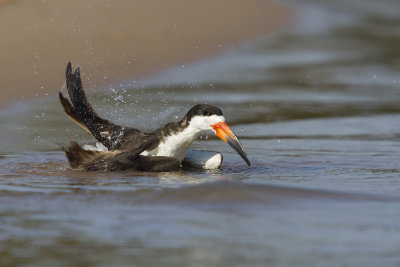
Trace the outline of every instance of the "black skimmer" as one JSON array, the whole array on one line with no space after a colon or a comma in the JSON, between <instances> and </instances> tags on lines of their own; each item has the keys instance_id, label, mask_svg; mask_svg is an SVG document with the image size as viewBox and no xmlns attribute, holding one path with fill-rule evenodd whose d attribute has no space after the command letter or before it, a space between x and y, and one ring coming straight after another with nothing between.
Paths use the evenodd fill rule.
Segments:
<instances>
[{"instance_id":1,"label":"black skimmer","mask_svg":"<svg viewBox=\"0 0 400 267\"><path fill-rule=\"evenodd\" d=\"M152 132L145 132L129 127L120 126L100 117L88 102L82 86L79 67L73 73L70 61L66 70L66 84L71 103L60 91L59 98L65 112L74 122L100 142L103 149L91 150L82 147L72 140L70 146L64 150L72 168L91 170L122 171L126 170L147 171L178 171L189 147L200 136L202 132L212 130L221 139L232 147L246 162L250 167L250 162L240 142L225 121L222 111L218 108L207 104L198 104L189 110L182 120L169 123ZM222 162L222 155L219 160Z\"/></svg>"}]
</instances>

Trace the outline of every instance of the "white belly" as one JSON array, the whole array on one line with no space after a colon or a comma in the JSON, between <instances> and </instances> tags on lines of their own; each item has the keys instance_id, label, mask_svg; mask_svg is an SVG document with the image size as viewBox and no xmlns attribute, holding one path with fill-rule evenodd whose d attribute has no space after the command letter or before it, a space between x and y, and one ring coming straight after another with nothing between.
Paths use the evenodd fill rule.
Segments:
<instances>
[{"instance_id":1,"label":"white belly","mask_svg":"<svg viewBox=\"0 0 400 267\"><path fill-rule=\"evenodd\" d=\"M185 156L190 145L198 138L200 134L196 134L190 133L184 131L176 135L172 135L165 138L154 150L141 152L141 155L146 156L164 156L173 157L177 159L182 162Z\"/></svg>"}]
</instances>

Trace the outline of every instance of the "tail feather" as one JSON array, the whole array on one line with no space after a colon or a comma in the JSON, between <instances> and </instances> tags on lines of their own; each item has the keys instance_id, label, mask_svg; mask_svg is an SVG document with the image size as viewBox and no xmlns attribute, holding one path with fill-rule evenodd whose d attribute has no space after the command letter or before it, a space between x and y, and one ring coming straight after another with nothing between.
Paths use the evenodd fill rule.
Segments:
<instances>
[{"instance_id":1,"label":"tail feather","mask_svg":"<svg viewBox=\"0 0 400 267\"><path fill-rule=\"evenodd\" d=\"M71 141L71 146L65 149L63 149L68 160L72 168L80 169L83 168L85 169L87 164L90 164L96 161L101 161L101 157L100 153L95 153L98 151L85 150L77 143L73 141Z\"/></svg>"}]
</instances>

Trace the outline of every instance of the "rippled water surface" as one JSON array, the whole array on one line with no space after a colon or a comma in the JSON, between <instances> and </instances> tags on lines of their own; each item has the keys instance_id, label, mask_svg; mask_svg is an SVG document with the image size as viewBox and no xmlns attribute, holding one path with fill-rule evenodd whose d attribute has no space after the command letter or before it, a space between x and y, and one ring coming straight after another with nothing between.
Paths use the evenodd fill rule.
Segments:
<instances>
[{"instance_id":1,"label":"rippled water surface","mask_svg":"<svg viewBox=\"0 0 400 267\"><path fill-rule=\"evenodd\" d=\"M88 88L90 100L101 115L118 123L146 130L180 118L193 104L206 102L220 107L246 149L253 165L249 168L229 146L212 136L204 136L194 144L194 148L220 151L225 155L221 170L210 172L146 173L91 173L71 170L61 150L72 138L83 143L94 141L67 119L55 97L20 103L1 113L0 152L0 265L16 266L35 263L40 266L114 264L124 265L139 264L229 265L312 266L400 266L400 75L400 20L398 14L400 6L397 1L337 1L330 3L303 0L295 3L299 13L295 26L271 38L248 41L218 57L175 68L145 80L112 85L112 89L102 90Z\"/></svg>"}]
</instances>

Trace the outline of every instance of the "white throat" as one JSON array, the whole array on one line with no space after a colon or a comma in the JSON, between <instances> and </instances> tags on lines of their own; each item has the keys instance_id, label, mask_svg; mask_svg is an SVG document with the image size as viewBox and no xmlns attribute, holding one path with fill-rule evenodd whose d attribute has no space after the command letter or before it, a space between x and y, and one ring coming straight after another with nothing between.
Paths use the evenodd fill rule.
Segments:
<instances>
[{"instance_id":1,"label":"white throat","mask_svg":"<svg viewBox=\"0 0 400 267\"><path fill-rule=\"evenodd\" d=\"M211 124L212 125L225 120L223 116L212 115L207 117L197 116L192 118L188 126L182 131L178 133L165 137L155 149L151 151L145 151L140 154L146 156L163 156L174 157L182 162L190 145L197 139L198 139L202 132L212 130Z\"/></svg>"}]
</instances>

